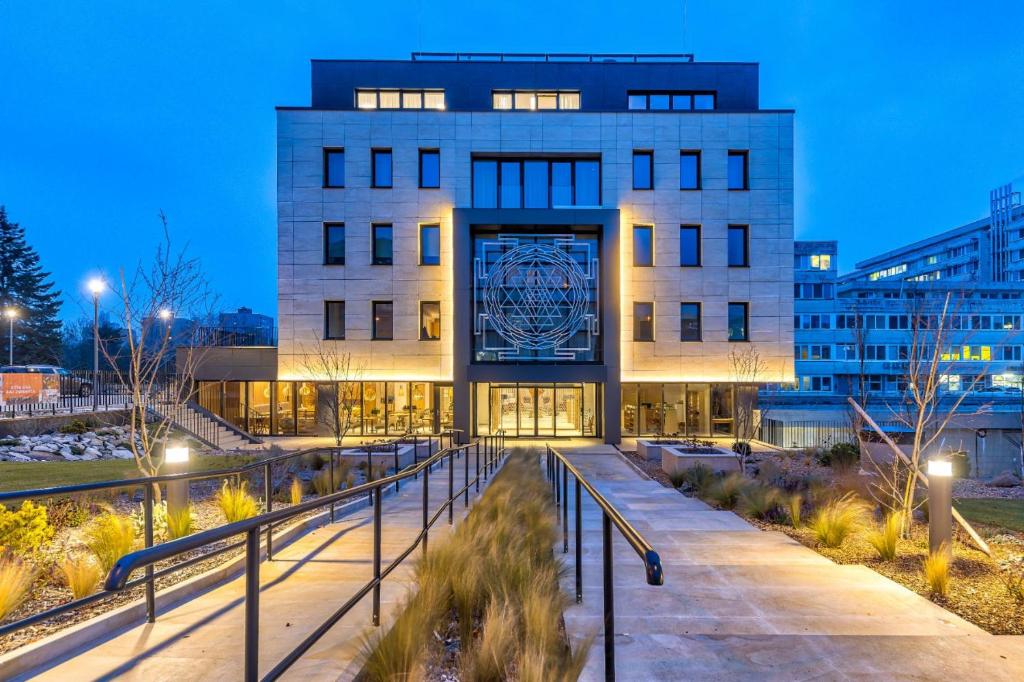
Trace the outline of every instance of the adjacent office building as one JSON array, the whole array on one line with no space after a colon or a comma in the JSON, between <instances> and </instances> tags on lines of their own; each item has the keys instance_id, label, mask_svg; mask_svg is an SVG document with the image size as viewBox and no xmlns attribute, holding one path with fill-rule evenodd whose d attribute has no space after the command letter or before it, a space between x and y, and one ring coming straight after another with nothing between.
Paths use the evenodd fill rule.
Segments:
<instances>
[{"instance_id":1,"label":"adjacent office building","mask_svg":"<svg viewBox=\"0 0 1024 682\"><path fill-rule=\"evenodd\" d=\"M344 390L357 397L355 434L364 436L458 428L468 436L504 432L518 437L599 437L615 443L623 436L655 433L730 434L735 428L738 404L752 399L742 383L793 380L793 112L760 107L757 63L698 63L688 56L415 54L410 61L314 60L311 106L278 108L278 345L273 367L205 369L202 403L250 432L309 435L321 431L316 416L323 390ZM319 376L312 358L323 348L352 359L355 370L340 389ZM761 377L742 376L729 356L757 354Z\"/></svg>"}]
</instances>

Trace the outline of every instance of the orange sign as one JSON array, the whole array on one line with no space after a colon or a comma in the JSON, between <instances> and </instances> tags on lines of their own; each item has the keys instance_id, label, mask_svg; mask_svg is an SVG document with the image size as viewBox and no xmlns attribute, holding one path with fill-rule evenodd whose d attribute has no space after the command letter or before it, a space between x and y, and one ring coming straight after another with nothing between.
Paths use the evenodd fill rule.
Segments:
<instances>
[{"instance_id":1,"label":"orange sign","mask_svg":"<svg viewBox=\"0 0 1024 682\"><path fill-rule=\"evenodd\" d=\"M34 373L5 373L0 375L0 404L11 405L56 401L59 397L59 377Z\"/></svg>"}]
</instances>

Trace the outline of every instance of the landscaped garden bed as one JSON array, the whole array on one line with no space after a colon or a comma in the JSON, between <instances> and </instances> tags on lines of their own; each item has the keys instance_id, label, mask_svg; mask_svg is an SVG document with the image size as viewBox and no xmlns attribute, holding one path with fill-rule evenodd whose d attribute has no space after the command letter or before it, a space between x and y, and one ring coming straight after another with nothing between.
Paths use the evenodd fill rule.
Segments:
<instances>
[{"instance_id":1,"label":"landscaped garden bed","mask_svg":"<svg viewBox=\"0 0 1024 682\"><path fill-rule=\"evenodd\" d=\"M589 644L572 653L566 638L561 614L569 599L559 588L561 565L551 550L557 534L549 490L542 477L536 457L521 451L511 455L471 512L446 541L434 543L416 566L417 591L407 601L388 631L373 634L364 644L364 669L361 678L373 682L389 680L577 680L585 660Z\"/></svg>"},{"instance_id":2,"label":"landscaped garden bed","mask_svg":"<svg viewBox=\"0 0 1024 682\"><path fill-rule=\"evenodd\" d=\"M102 581L112 561L144 544L143 489L135 487L0 506L0 623L6 624L61 605L102 589ZM168 517L165 504L154 505L155 543L215 527L262 512L263 468L259 467L236 484L234 477L193 482L189 486L191 513ZM326 457L313 453L273 466L273 507L278 509L365 481L365 465L354 464L341 458L336 461L333 486ZM6 490L22 490L80 482L140 477L133 461L106 461L0 462L0 477ZM0 638L0 655L143 597L143 585L59 615ZM241 554L243 548L235 548L155 580L158 591L220 566ZM236 468L257 460L251 455L202 455L193 458L189 471L197 472ZM201 555L213 553L232 542L207 547L172 562L177 564ZM375 467L374 478L385 476L388 470ZM295 522L316 515L314 511ZM172 564L160 563L156 570ZM20 582L28 589L17 589Z\"/></svg>"},{"instance_id":3,"label":"landscaped garden bed","mask_svg":"<svg viewBox=\"0 0 1024 682\"><path fill-rule=\"evenodd\" d=\"M965 532L956 528L952 562L945 573L937 561L929 561L926 506L915 511L907 538L899 537L897 521L889 522L869 485L869 478L858 470L855 448L839 446L825 450L807 450L796 452L753 452L745 474L717 475L706 467L694 467L671 477L634 453L625 453L637 467L666 486L700 498L715 507L736 511L761 529L782 532L838 563L865 565L942 606L993 634L1024 634L1024 498L1024 489L988 486L978 481L957 481L953 492L992 490L990 497L954 499L954 504L989 543L991 558L974 546Z\"/></svg>"}]
</instances>

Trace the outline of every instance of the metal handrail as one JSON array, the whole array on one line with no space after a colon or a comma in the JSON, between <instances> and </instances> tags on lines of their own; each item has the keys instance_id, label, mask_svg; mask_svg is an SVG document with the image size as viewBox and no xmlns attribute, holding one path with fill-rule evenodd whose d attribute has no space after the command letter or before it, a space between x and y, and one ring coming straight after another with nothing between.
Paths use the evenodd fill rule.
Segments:
<instances>
[{"instance_id":1,"label":"metal handrail","mask_svg":"<svg viewBox=\"0 0 1024 682\"><path fill-rule=\"evenodd\" d=\"M421 544L426 552L430 529L447 508L449 525L453 524L454 503L462 495L468 508L470 489L475 485L478 491L482 472L484 480L495 471L504 454L504 433L495 436L484 437L484 462L481 470L480 451L481 440L440 450L421 462L389 476L280 510L268 512L261 515L127 554L118 559L106 579L104 589L113 593L131 587L130 575L141 567L150 570L157 563L245 533L246 578L244 658L244 679L249 681L258 679L259 635L259 593L260 533L262 528L327 505L332 505L367 492L373 497L373 577L264 676L265 680L277 679L286 671L364 597L373 592L372 624L380 625L380 591L382 581ZM386 567L381 566L382 491L392 483L423 474L423 526L413 542ZM444 458L448 458L448 497L433 515L429 515L429 479L433 465L440 462L443 469ZM465 485L457 491L454 487L455 459L464 454ZM470 478L469 451L473 447L476 452L476 477Z\"/></svg>"},{"instance_id":2,"label":"metal handrail","mask_svg":"<svg viewBox=\"0 0 1024 682\"><path fill-rule=\"evenodd\" d=\"M647 584L657 586L664 585L664 574L660 557L653 547L622 515L579 471L563 454L546 444L546 474L551 483L553 499L561 517L563 536L563 553L569 553L568 477L573 476L575 487L575 574L576 602L581 604L583 597L582 564L582 491L586 490L602 512L603 602L605 673L605 679L612 682L615 678L614 599L612 526L618 530L644 563Z\"/></svg>"},{"instance_id":3,"label":"metal handrail","mask_svg":"<svg viewBox=\"0 0 1024 682\"><path fill-rule=\"evenodd\" d=\"M152 511L154 502L153 486L163 483L182 481L190 482L232 477L238 480L245 474L263 468L264 477L264 504L269 513L273 508L271 470L274 464L322 452L329 453L330 476L333 482L335 461L341 450L336 447L315 447L285 453L232 468L191 473L187 472L129 479L96 482L18 491L0 492L0 505L27 499L56 498L102 490L142 487L144 492L144 542L147 549L154 546ZM0 638L35 624L95 603L111 596L112 594L100 592L62 604L9 623L0 624ZM149 568L146 576L133 581L125 587L146 586L147 622L155 622L155 580L172 572L239 547L244 543L233 543L216 550L157 571ZM447 436L451 445L455 433L446 430L432 434L418 434L413 437L414 448L425 439L430 450L434 448L433 441L436 437L438 451L443 450L443 438ZM272 559L273 546L272 541L273 523L267 525L267 554ZM330 505L330 521L335 521L335 504ZM372 480L372 468L367 468L368 479ZM404 437L394 439L398 444Z\"/></svg>"}]
</instances>

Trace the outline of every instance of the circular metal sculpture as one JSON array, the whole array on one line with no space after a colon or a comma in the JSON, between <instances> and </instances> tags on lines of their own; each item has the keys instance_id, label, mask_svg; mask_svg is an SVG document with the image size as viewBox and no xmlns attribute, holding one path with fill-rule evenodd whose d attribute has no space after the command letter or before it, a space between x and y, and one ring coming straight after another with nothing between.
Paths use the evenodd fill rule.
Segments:
<instances>
[{"instance_id":1,"label":"circular metal sculpture","mask_svg":"<svg viewBox=\"0 0 1024 682\"><path fill-rule=\"evenodd\" d=\"M532 243L515 247L501 255L487 274L483 295L484 307L493 329L510 344L521 349L538 350L555 348L564 344L582 328L588 308L587 277L578 262L562 249L552 244Z\"/></svg>"}]
</instances>

